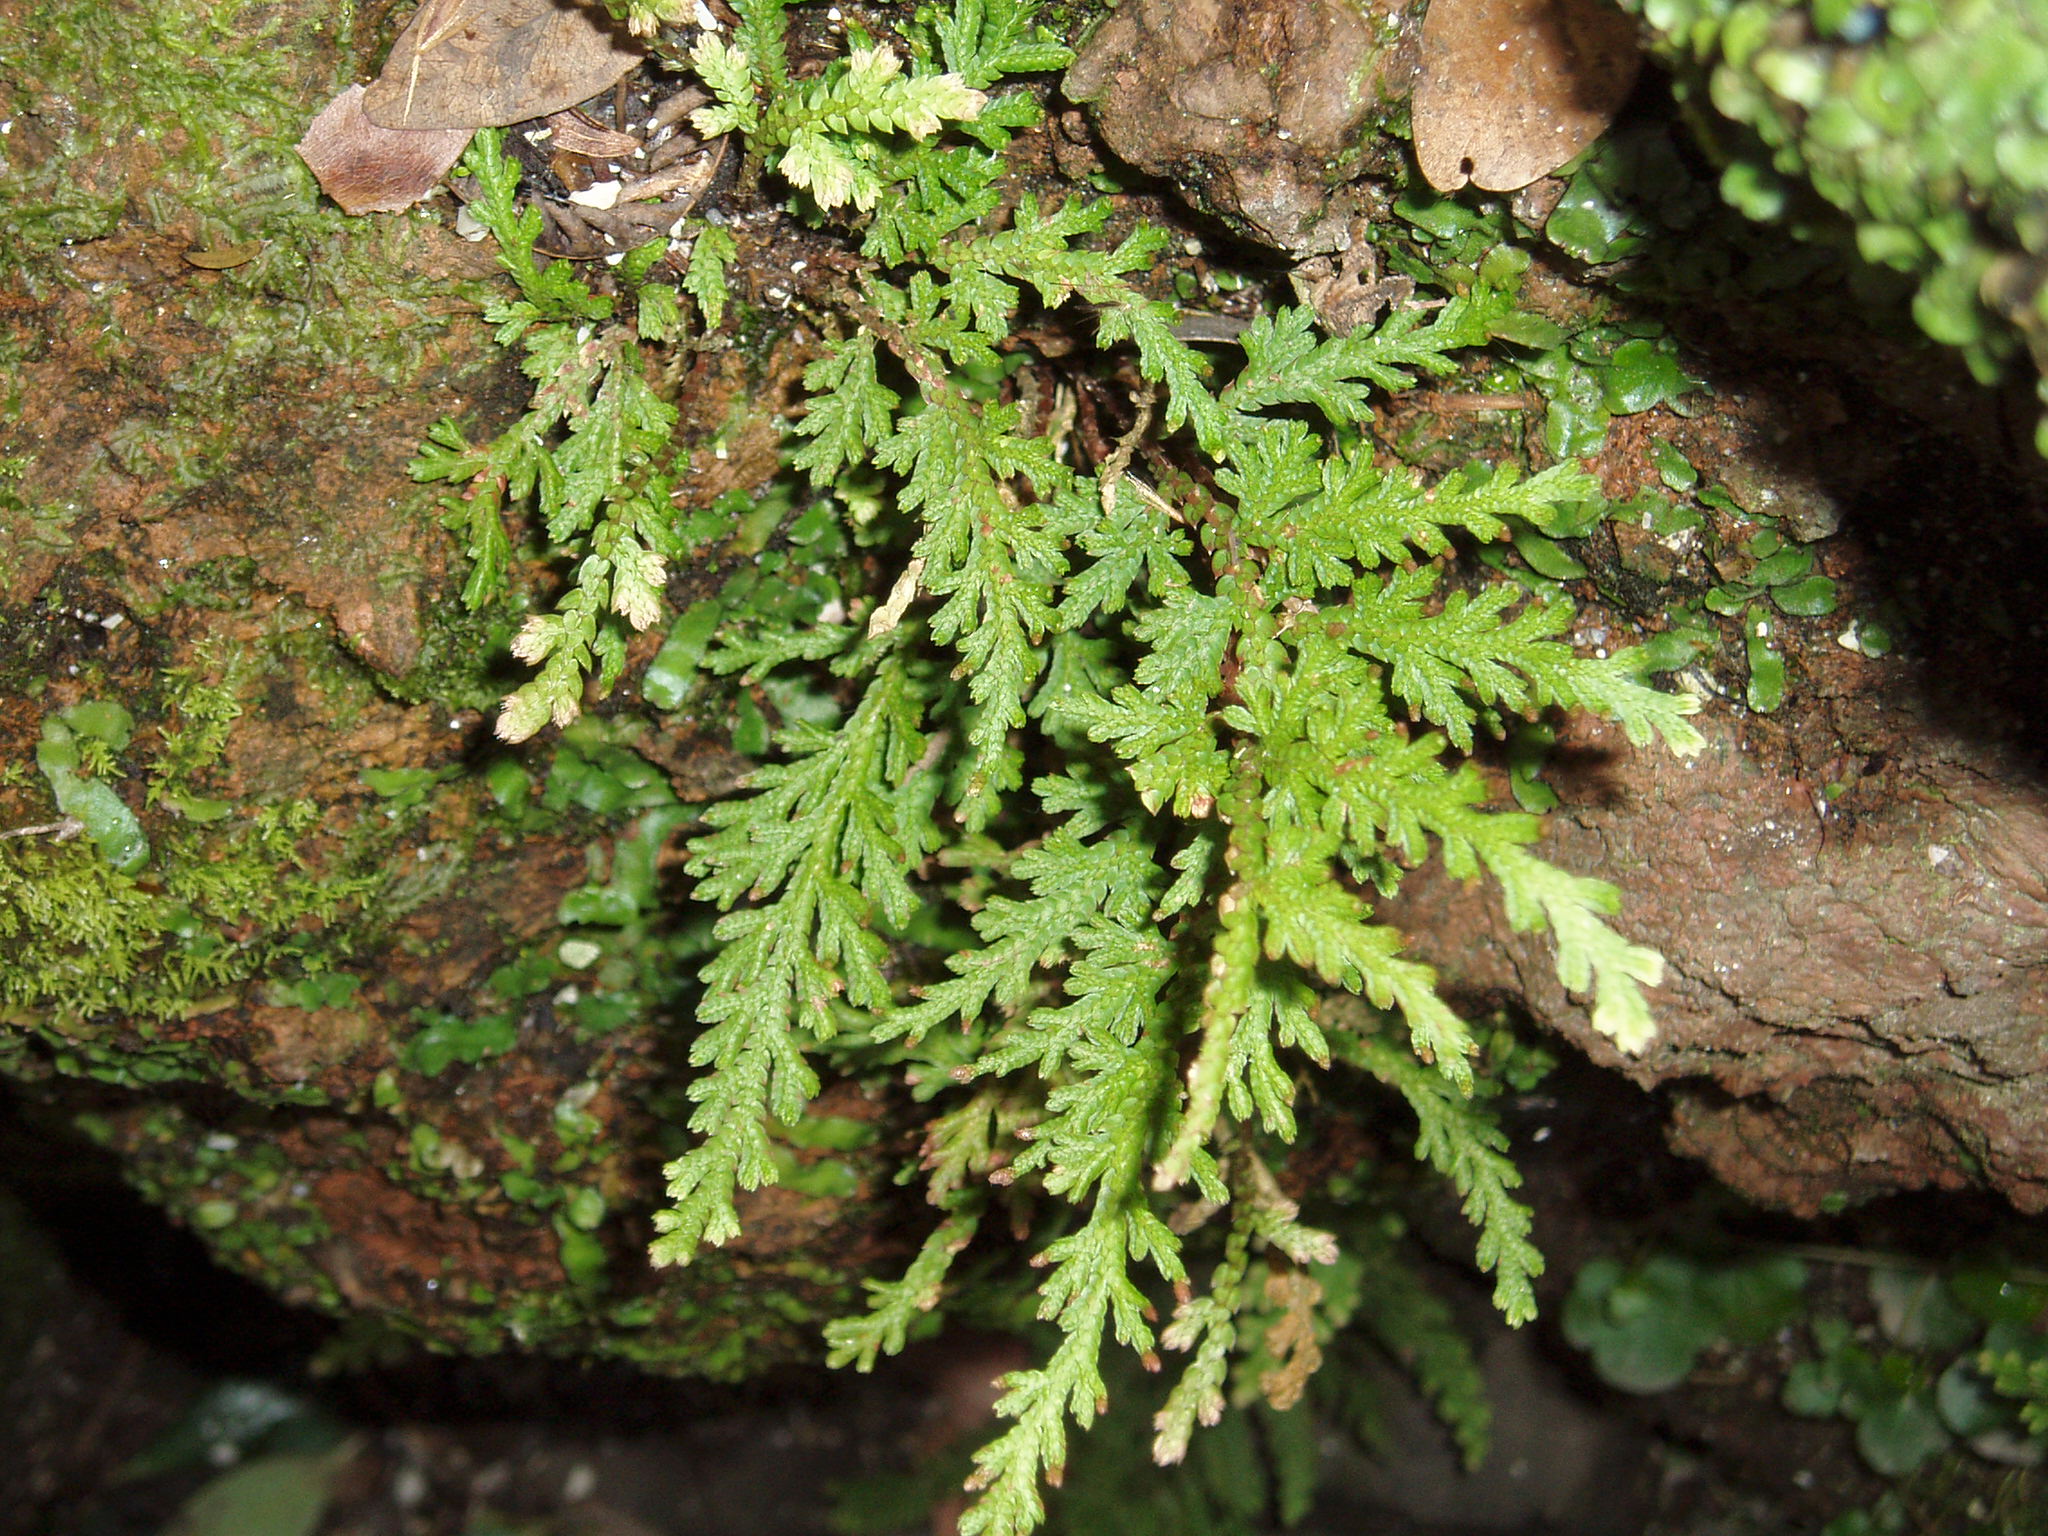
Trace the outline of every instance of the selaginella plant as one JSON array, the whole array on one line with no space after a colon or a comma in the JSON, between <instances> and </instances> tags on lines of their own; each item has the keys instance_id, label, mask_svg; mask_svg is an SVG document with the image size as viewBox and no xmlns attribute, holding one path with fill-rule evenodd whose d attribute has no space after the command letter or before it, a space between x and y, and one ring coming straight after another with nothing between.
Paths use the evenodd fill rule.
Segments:
<instances>
[{"instance_id":1,"label":"selaginella plant","mask_svg":"<svg viewBox=\"0 0 2048 1536\"><path fill-rule=\"evenodd\" d=\"M1058 1334L1048 1359L1005 1380L1003 1433L978 1454L967 1533L1026 1532L1066 1457L1066 1429L1101 1412L1108 1335L1154 1365L1160 1347L1189 1356L1155 1428L1161 1462L1242 1395L1246 1328L1270 1355L1315 1288L1251 1283L1247 1266L1307 1275L1336 1252L1279 1191L1301 1075L1336 1059L1382 1079L1414 1110L1418 1154L1457 1186L1509 1320L1531 1317L1538 1256L1502 1136L1473 1090L1474 1036L1373 906L1409 866L1437 856L1454 877L1491 881L1516 929L1551 932L1558 975L1622 1049L1641 1048L1661 959L1609 927L1616 891L1538 858L1539 818L1495 809L1471 749L1510 718L1559 707L1612 717L1637 744L1696 750L1690 699L1651 688L1631 653L1583 658L1563 639L1572 611L1513 584L1445 580L1457 552L1599 494L1579 466L1471 468L1429 483L1371 448L1371 404L1513 325L1512 279L1486 281L1348 336L1321 336L1308 310L1278 309L1209 356L1177 335L1177 311L1148 292L1164 237L1142 225L1111 238L1107 201L1010 187L1002 151L1040 108L1001 79L1067 59L1024 0L970 0L921 12L899 47L855 36L845 57L802 85L788 77L782 0L739 0L735 37L704 35L691 60L715 100L696 114L700 134L738 133L758 168L795 188L794 215L847 232L851 246L792 453L825 516L867 557L836 572L846 599L802 617L728 613L706 664L806 696L743 794L711 808L687 862L699 898L723 910L698 1009L691 1148L671 1163L653 1260L678 1264L740 1232L739 1194L774 1180L773 1131L802 1117L819 1069L896 1070L932 1110L922 1160L937 1223L901 1280L874 1284L872 1310L829 1329L832 1359L865 1368L904 1343L993 1205L1031 1212L1039 1314ZM474 554L473 602L502 587L508 550L501 511L530 495L577 572L557 611L529 620L514 649L542 671L506 703L498 730L515 741L576 713L588 670L616 679L629 630L654 622L677 533L671 410L645 382L640 348L680 333L680 302L647 277L658 247L620 266L638 320L532 252L539 220L515 205L516 170L484 134L464 164L522 295L492 314L538 384L529 414L483 449L444 423L416 473L468 487L449 502ZM1018 321L1025 311L1093 325L1091 360L1035 354ZM734 245L714 226L685 285L709 308ZM970 914L978 944L941 956L913 940L947 909ZM1125 425L1079 431L1077 389ZM1360 1021L1400 1020L1407 1045Z\"/></svg>"}]
</instances>

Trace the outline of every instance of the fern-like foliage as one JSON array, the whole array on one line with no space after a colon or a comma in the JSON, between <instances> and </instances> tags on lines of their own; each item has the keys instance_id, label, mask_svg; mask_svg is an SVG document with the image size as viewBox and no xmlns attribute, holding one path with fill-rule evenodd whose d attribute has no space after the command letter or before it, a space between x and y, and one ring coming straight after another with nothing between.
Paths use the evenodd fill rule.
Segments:
<instances>
[{"instance_id":1,"label":"fern-like foliage","mask_svg":"<svg viewBox=\"0 0 2048 1536\"><path fill-rule=\"evenodd\" d=\"M1510 1321L1530 1317L1541 1260L1474 1068L1476 1041L1374 902L1424 858L1497 888L1513 926L1552 934L1558 976L1623 1050L1644 1045L1660 958L1611 928L1615 891L1540 860L1537 817L1496 810L1466 752L1508 718L1560 707L1609 715L1637 742L1695 751L1689 700L1652 689L1627 655L1584 659L1565 642L1569 607L1513 586L1445 581L1455 551L1599 495L1583 469L1465 471L1430 482L1369 446L1371 404L1513 325L1513 293L1486 285L1338 339L1292 309L1253 323L1221 368L1177 335L1175 310L1149 292L1159 234L1105 235L1109 207L1083 197L1004 196L1002 150L1038 108L1001 78L1065 61L1024 0L966 0L921 14L904 56L864 39L809 83L789 81L780 0L740 0L736 34L705 36L692 62L716 100L696 115L699 134L737 133L813 219L865 212L835 336L810 365L792 460L830 507L865 496L858 534L892 569L841 621L805 630L729 619L709 664L757 680L803 673L845 707L839 725L791 722L746 794L713 809L689 856L699 895L723 910L700 1007L693 1147L672 1163L654 1259L679 1264L740 1231L740 1196L775 1177L767 1129L798 1116L817 1087L816 1052L906 1063L919 1096L964 1095L933 1122L924 1159L940 1221L901 1280L874 1285L872 1311L831 1329L833 1358L865 1367L906 1341L993 1204L1021 1186L1038 1200L1038 1313L1057 1339L1043 1364L1006 1379L1002 1433L977 1456L968 1536L1022 1536L1104 1398L1103 1349L1186 1356L1156 1425L1155 1454L1171 1462L1244 1384L1284 1409L1322 1357L1321 1269L1338 1249L1280 1194L1276 1162L1296 1133L1298 1080L1334 1060L1382 1080L1414 1113L1417 1153L1459 1191ZM507 705L508 736L574 712L582 668L616 669L622 628L652 618L667 527L666 410L639 381L635 334L558 267L541 270L488 137L469 165L522 297L493 313L538 382L529 415L481 451L444 423L417 473L468 487L450 507L470 531L477 593L502 581L506 501L534 496L555 540L587 550L570 594L519 642L543 672ZM1006 386L1024 311L1092 324L1101 350L1126 357L1125 435L1114 451L1070 437L1050 390ZM938 957L887 942L945 899L969 912L979 945ZM1425 1373L1476 1447L1469 1360L1436 1348ZM1410 1293L1389 1301L1389 1335L1437 1338L1443 1320ZM704 232L698 301L710 310L734 248ZM1356 1020L1398 1019L1407 1046Z\"/></svg>"},{"instance_id":2,"label":"fern-like foliage","mask_svg":"<svg viewBox=\"0 0 2048 1536\"><path fill-rule=\"evenodd\" d=\"M713 808L708 818L717 830L697 844L692 865L705 896L726 906L746 894L756 903L728 913L715 930L723 948L703 973L708 993L699 1015L708 1027L692 1049L692 1063L709 1069L690 1090L698 1105L690 1126L704 1141L669 1168L670 1210L657 1217L656 1262L686 1261L702 1243L720 1244L739 1232L733 1192L772 1180L763 1119L796 1120L818 1084L801 1051L801 1032L822 1040L832 1035L834 998L864 1009L886 1008L891 994L881 968L887 951L870 927L875 912L901 925L916 908L904 869L920 852L917 790L906 781L924 750L917 699L901 661L882 662L852 718L834 731L802 726L783 734L792 762L760 771L754 797Z\"/></svg>"},{"instance_id":3,"label":"fern-like foliage","mask_svg":"<svg viewBox=\"0 0 2048 1536\"><path fill-rule=\"evenodd\" d=\"M787 0L740 0L742 24L736 43L708 32L693 49L691 64L717 100L692 114L693 127L705 138L740 132L769 165L826 211L850 204L863 211L872 209L888 183L880 168L891 135L928 140L947 123L975 119L987 100L955 71L905 70L902 58L884 44L864 43L800 88L790 83L780 21Z\"/></svg>"},{"instance_id":4,"label":"fern-like foliage","mask_svg":"<svg viewBox=\"0 0 2048 1536\"><path fill-rule=\"evenodd\" d=\"M504 517L514 506L534 503L552 545L580 551L571 586L552 613L531 615L512 646L517 657L541 669L503 705L496 732L507 741L526 740L551 721L563 726L579 714L586 677L594 671L608 690L624 665L626 636L660 618L669 561L678 553L670 460L676 410L657 396L645 377L638 343L673 336L674 290L641 281L666 248L658 241L628 254L616 270L639 299L634 325L618 320L619 299L592 292L567 262L543 263L534 252L543 224L538 208L517 205L518 169L503 153L501 130L478 133L459 169L476 180L471 211L497 240L501 265L516 281L520 296L485 309L502 345L521 345L535 389L527 412L487 445L472 445L452 418L437 423L410 470L416 479L462 487L443 501L450 522L465 533L472 566L463 597L473 609L503 595L513 552Z\"/></svg>"}]
</instances>

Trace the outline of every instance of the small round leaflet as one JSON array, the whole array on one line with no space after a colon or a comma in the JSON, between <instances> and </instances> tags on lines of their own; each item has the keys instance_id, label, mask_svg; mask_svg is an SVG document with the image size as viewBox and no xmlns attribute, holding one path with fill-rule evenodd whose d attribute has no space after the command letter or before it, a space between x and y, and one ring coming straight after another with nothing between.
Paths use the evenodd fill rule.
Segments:
<instances>
[{"instance_id":1,"label":"small round leaflet","mask_svg":"<svg viewBox=\"0 0 2048 1536\"><path fill-rule=\"evenodd\" d=\"M1604 0L1431 0L1422 31L1420 63L1412 103L1413 137L1422 174L1439 191L1453 191L1469 183L1490 191L1510 191L1527 185L1563 165L1603 133L1633 87L1641 59L1633 21Z\"/></svg>"}]
</instances>

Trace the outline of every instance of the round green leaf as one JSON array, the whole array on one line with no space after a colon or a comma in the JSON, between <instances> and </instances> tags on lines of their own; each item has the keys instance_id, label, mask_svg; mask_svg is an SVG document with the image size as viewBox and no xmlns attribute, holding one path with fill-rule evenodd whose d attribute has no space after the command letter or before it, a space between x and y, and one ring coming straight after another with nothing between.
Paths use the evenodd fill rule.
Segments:
<instances>
[{"instance_id":1,"label":"round green leaf","mask_svg":"<svg viewBox=\"0 0 2048 1536\"><path fill-rule=\"evenodd\" d=\"M1751 708L1763 714L1774 711L1784 703L1787 679L1783 656L1769 643L1770 628L1768 620L1760 618L1758 609L1752 606L1744 615L1745 644L1749 669L1746 699Z\"/></svg>"},{"instance_id":2,"label":"round green leaf","mask_svg":"<svg viewBox=\"0 0 2048 1536\"><path fill-rule=\"evenodd\" d=\"M1953 1361L1936 1381L1935 1404L1942 1423L1959 1438L1968 1439L1993 1431L2014 1428L2017 1422L2011 1403L1994 1392L1990 1382L1971 1359L1963 1357Z\"/></svg>"},{"instance_id":3,"label":"round green leaf","mask_svg":"<svg viewBox=\"0 0 2048 1536\"><path fill-rule=\"evenodd\" d=\"M1951 1438L1928 1395L1916 1392L1870 1408L1857 1425L1856 1444L1865 1461L1876 1471L1890 1478L1908 1475L1930 1457L1947 1449Z\"/></svg>"},{"instance_id":4,"label":"round green leaf","mask_svg":"<svg viewBox=\"0 0 2048 1536\"><path fill-rule=\"evenodd\" d=\"M96 738L116 752L123 750L132 738L133 718L130 712L118 702L93 700L82 702L63 711L63 719L79 734Z\"/></svg>"},{"instance_id":5,"label":"round green leaf","mask_svg":"<svg viewBox=\"0 0 2048 1536\"><path fill-rule=\"evenodd\" d=\"M1781 549L1759 562L1747 579L1755 586L1773 587L1805 577L1813 565L1813 556L1809 550L1795 546Z\"/></svg>"},{"instance_id":6,"label":"round green leaf","mask_svg":"<svg viewBox=\"0 0 2048 1536\"><path fill-rule=\"evenodd\" d=\"M325 1511L332 1483L347 1458L338 1451L322 1454L296 1453L267 1456L235 1468L208 1482L188 1501L169 1529L173 1536L311 1536Z\"/></svg>"},{"instance_id":7,"label":"round green leaf","mask_svg":"<svg viewBox=\"0 0 2048 1536\"><path fill-rule=\"evenodd\" d=\"M1575 559L1558 543L1532 531L1516 532L1513 540L1516 550L1536 573L1554 580L1571 580L1585 577L1588 573L1587 568Z\"/></svg>"},{"instance_id":8,"label":"round green leaf","mask_svg":"<svg viewBox=\"0 0 2048 1536\"><path fill-rule=\"evenodd\" d=\"M1678 448L1670 443L1660 440L1653 445L1652 457L1663 485L1674 491L1684 492L1692 490L1699 482L1699 472Z\"/></svg>"},{"instance_id":9,"label":"round green leaf","mask_svg":"<svg viewBox=\"0 0 2048 1536\"><path fill-rule=\"evenodd\" d=\"M1819 617L1833 612L1836 605L1836 585L1832 579L1822 576L1813 576L1773 588L1770 594L1772 602L1786 615L1801 617Z\"/></svg>"},{"instance_id":10,"label":"round green leaf","mask_svg":"<svg viewBox=\"0 0 2048 1536\"><path fill-rule=\"evenodd\" d=\"M1649 340L1638 338L1621 343L1610 358L1603 387L1603 403L1612 415L1630 415L1673 401L1702 385L1685 373L1670 354Z\"/></svg>"},{"instance_id":11,"label":"round green leaf","mask_svg":"<svg viewBox=\"0 0 2048 1536\"><path fill-rule=\"evenodd\" d=\"M1825 1417L1833 1415L1841 1405L1842 1389L1838 1379L1826 1361L1804 1360L1795 1363L1787 1372L1780 1398L1788 1411L1807 1417Z\"/></svg>"},{"instance_id":12,"label":"round green leaf","mask_svg":"<svg viewBox=\"0 0 2048 1536\"><path fill-rule=\"evenodd\" d=\"M113 869L126 875L138 872L149 862L150 846L137 818L114 790L101 781L67 775L68 784L56 787L60 810L80 821L102 856Z\"/></svg>"},{"instance_id":13,"label":"round green leaf","mask_svg":"<svg viewBox=\"0 0 2048 1536\"><path fill-rule=\"evenodd\" d=\"M1868 1282L1869 1294L1878 1314L1879 1326L1891 1341L1913 1348L1923 1348L1945 1353L1959 1350L1977 1340L1980 1324L1958 1301L1940 1276L1907 1269L1872 1269Z\"/></svg>"}]
</instances>

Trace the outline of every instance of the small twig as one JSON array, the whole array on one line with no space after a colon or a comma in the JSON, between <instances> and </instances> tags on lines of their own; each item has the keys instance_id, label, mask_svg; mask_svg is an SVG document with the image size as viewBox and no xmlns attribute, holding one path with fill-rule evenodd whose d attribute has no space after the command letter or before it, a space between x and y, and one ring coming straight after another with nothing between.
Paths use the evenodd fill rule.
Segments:
<instances>
[{"instance_id":1,"label":"small twig","mask_svg":"<svg viewBox=\"0 0 2048 1536\"><path fill-rule=\"evenodd\" d=\"M542 122L552 136L551 148L599 160L614 160L621 156L629 156L643 146L636 136L600 125L579 109L570 109L550 114Z\"/></svg>"},{"instance_id":2,"label":"small twig","mask_svg":"<svg viewBox=\"0 0 2048 1536\"><path fill-rule=\"evenodd\" d=\"M659 141L648 151L646 169L649 176L667 168L677 160L694 153L703 147L702 142L694 134L680 131Z\"/></svg>"},{"instance_id":3,"label":"small twig","mask_svg":"<svg viewBox=\"0 0 2048 1536\"><path fill-rule=\"evenodd\" d=\"M1172 521L1181 522L1185 520L1181 510L1168 501L1155 489L1135 475L1126 475L1125 479L1138 496Z\"/></svg>"},{"instance_id":4,"label":"small twig","mask_svg":"<svg viewBox=\"0 0 2048 1536\"><path fill-rule=\"evenodd\" d=\"M681 166L666 163L657 168L651 166L648 174L630 181L622 193L621 202L639 202L665 199L676 193L683 193L682 205L673 211L678 218L694 207L715 176L724 159L728 138L716 140L706 159Z\"/></svg>"},{"instance_id":5,"label":"small twig","mask_svg":"<svg viewBox=\"0 0 2048 1536\"><path fill-rule=\"evenodd\" d=\"M574 254L586 241L589 231L568 205L559 204L545 198L537 198L537 202L542 212L547 231L561 249L549 249L547 244L537 241L535 249L542 254L563 259L574 259Z\"/></svg>"},{"instance_id":6,"label":"small twig","mask_svg":"<svg viewBox=\"0 0 2048 1536\"><path fill-rule=\"evenodd\" d=\"M708 105L713 99L710 93L694 85L687 85L666 98L655 107L648 118L648 128L656 130L673 126L697 108Z\"/></svg>"},{"instance_id":7,"label":"small twig","mask_svg":"<svg viewBox=\"0 0 2048 1536\"><path fill-rule=\"evenodd\" d=\"M1888 1269L1927 1275L1942 1275L1953 1267L1952 1263L1909 1255L1834 1245L1776 1242L1767 1240L1739 1238L1743 1244L1773 1254L1819 1263L1878 1270ZM2048 1287L2048 1272L2017 1267L2002 1271L2003 1277L2013 1283L2036 1287Z\"/></svg>"},{"instance_id":8,"label":"small twig","mask_svg":"<svg viewBox=\"0 0 2048 1536\"><path fill-rule=\"evenodd\" d=\"M1019 370L1011 382L1018 409L1017 436L1027 438L1039 435L1039 418L1043 408L1044 386L1036 371L1028 366ZM1053 451L1057 456L1058 449L1055 443Z\"/></svg>"},{"instance_id":9,"label":"small twig","mask_svg":"<svg viewBox=\"0 0 2048 1536\"><path fill-rule=\"evenodd\" d=\"M25 837L50 835L57 842L67 841L81 834L86 830L83 822L74 817L66 816L59 821L0 830L0 838Z\"/></svg>"},{"instance_id":10,"label":"small twig","mask_svg":"<svg viewBox=\"0 0 2048 1536\"><path fill-rule=\"evenodd\" d=\"M437 47L457 30L467 0L427 0L417 19L417 30L411 40L412 50L405 99L401 115L405 121L401 126L410 127L422 59L427 52Z\"/></svg>"},{"instance_id":11,"label":"small twig","mask_svg":"<svg viewBox=\"0 0 2048 1536\"><path fill-rule=\"evenodd\" d=\"M1044 435L1052 444L1052 452L1055 459L1066 462L1070 437L1074 429L1077 409L1077 392L1065 381L1055 384L1052 406L1044 425Z\"/></svg>"},{"instance_id":12,"label":"small twig","mask_svg":"<svg viewBox=\"0 0 2048 1536\"><path fill-rule=\"evenodd\" d=\"M1116 485L1124 476L1134 452L1150 428L1158 393L1156 384L1148 381L1137 395L1135 402L1135 418L1130 428L1120 438L1114 450L1102 463L1098 471L1101 504L1106 517L1113 517Z\"/></svg>"},{"instance_id":13,"label":"small twig","mask_svg":"<svg viewBox=\"0 0 2048 1536\"><path fill-rule=\"evenodd\" d=\"M1240 341L1243 332L1251 322L1244 318L1207 312L1190 312L1182 316L1172 329L1175 338L1192 343L1215 343L1226 344Z\"/></svg>"},{"instance_id":14,"label":"small twig","mask_svg":"<svg viewBox=\"0 0 2048 1536\"><path fill-rule=\"evenodd\" d=\"M1425 395L1417 403L1425 408L1453 412L1521 411L1530 409L1529 401L1520 394L1435 391Z\"/></svg>"},{"instance_id":15,"label":"small twig","mask_svg":"<svg viewBox=\"0 0 2048 1536\"><path fill-rule=\"evenodd\" d=\"M1075 418L1074 429L1089 463L1099 465L1108 459L1113 451L1103 432L1095 401L1093 383L1084 376L1075 381Z\"/></svg>"},{"instance_id":16,"label":"small twig","mask_svg":"<svg viewBox=\"0 0 2048 1536\"><path fill-rule=\"evenodd\" d=\"M611 236L606 252L628 249L645 241L651 228L663 223L660 209L653 205L631 204L607 209L579 208L579 216L602 236Z\"/></svg>"}]
</instances>

